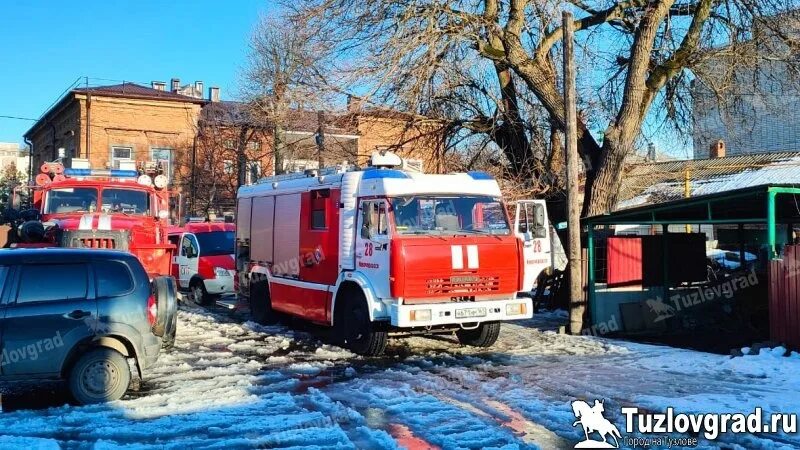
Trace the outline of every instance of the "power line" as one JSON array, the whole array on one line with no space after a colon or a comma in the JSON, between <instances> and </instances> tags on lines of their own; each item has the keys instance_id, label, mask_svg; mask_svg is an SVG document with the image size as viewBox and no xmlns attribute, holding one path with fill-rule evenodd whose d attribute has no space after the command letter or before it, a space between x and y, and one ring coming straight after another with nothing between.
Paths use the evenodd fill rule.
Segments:
<instances>
[{"instance_id":1,"label":"power line","mask_svg":"<svg viewBox=\"0 0 800 450\"><path fill-rule=\"evenodd\" d=\"M34 121L34 122L38 120L38 119L24 117L5 115L0 115L0 118L11 119L19 120Z\"/></svg>"}]
</instances>

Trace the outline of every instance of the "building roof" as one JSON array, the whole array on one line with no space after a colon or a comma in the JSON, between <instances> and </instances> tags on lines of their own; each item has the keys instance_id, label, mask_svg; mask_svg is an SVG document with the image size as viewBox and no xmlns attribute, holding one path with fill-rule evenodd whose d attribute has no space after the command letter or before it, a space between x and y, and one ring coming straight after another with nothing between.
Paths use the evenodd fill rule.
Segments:
<instances>
[{"instance_id":1,"label":"building roof","mask_svg":"<svg viewBox=\"0 0 800 450\"><path fill-rule=\"evenodd\" d=\"M682 160L653 163L634 164L626 167L618 197L617 210L680 199L685 197L686 180L688 175L691 197L730 191L743 188L777 182L800 185L800 152L782 152L733 156L720 158L696 160Z\"/></svg>"},{"instance_id":2,"label":"building roof","mask_svg":"<svg viewBox=\"0 0 800 450\"><path fill-rule=\"evenodd\" d=\"M61 98L51 107L25 132L24 137L29 137L38 128L47 122L48 118L61 109L74 99L75 94L85 94L89 93L93 95L111 97L185 102L203 104L208 103L207 100L156 89L129 82L122 82L124 83L114 85L87 87L75 88Z\"/></svg>"},{"instance_id":3,"label":"building roof","mask_svg":"<svg viewBox=\"0 0 800 450\"><path fill-rule=\"evenodd\" d=\"M209 102L203 99L171 92L169 91L164 91L141 85L135 83L123 82L122 84L73 89L72 93L89 93L96 95L129 98L135 98L176 101L198 103L203 104Z\"/></svg>"},{"instance_id":4,"label":"building roof","mask_svg":"<svg viewBox=\"0 0 800 450\"><path fill-rule=\"evenodd\" d=\"M797 206L795 197L800 194L800 186L780 183L761 183L756 185L729 190L703 194L691 197L676 199L654 204L644 204L603 214L583 218L582 222L596 225L637 224L650 224L687 223L691 224L708 223L758 223L765 222L768 214L766 200L769 191L791 195L779 197L777 216L781 220L795 219L800 220L800 210Z\"/></svg>"}]
</instances>

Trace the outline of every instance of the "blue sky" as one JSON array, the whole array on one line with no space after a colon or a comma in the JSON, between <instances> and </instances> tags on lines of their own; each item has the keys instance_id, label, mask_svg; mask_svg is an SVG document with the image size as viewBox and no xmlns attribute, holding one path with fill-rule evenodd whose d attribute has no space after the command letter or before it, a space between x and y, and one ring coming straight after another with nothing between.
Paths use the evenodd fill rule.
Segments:
<instances>
[{"instance_id":1,"label":"blue sky","mask_svg":"<svg viewBox=\"0 0 800 450\"><path fill-rule=\"evenodd\" d=\"M135 1L109 0L86 0L79 2L32 0L5 0L0 9L0 115L38 118L76 78L87 76L98 79L108 79L107 84L114 84L122 80L148 83L152 80L168 81L176 76L184 83L202 80L206 86L220 86L223 98L235 98L237 90L237 77L246 61L247 41L259 14L270 10L270 0L239 0L223 2L209 0ZM0 118L0 142L22 142L22 135L34 122Z\"/></svg>"}]
</instances>

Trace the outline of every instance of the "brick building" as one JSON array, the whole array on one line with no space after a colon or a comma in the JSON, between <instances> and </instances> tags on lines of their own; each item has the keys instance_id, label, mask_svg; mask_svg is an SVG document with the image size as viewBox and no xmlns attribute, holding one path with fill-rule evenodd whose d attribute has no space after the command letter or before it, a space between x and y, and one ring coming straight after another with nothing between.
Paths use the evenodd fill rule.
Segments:
<instances>
[{"instance_id":1,"label":"brick building","mask_svg":"<svg viewBox=\"0 0 800 450\"><path fill-rule=\"evenodd\" d=\"M202 81L182 86L177 78L168 83L153 81L150 87L132 83L72 89L44 114L23 136L31 143L34 172L44 162L64 157L86 158L96 168L115 168L122 161L163 160L169 169L172 186L191 199L186 203L191 212L224 212L232 208L238 184L253 182L262 176L272 174L276 172L295 171L317 167L319 158L316 141L319 124L317 111L291 110L281 119L279 137L275 137L275 123L248 112L246 104L220 100L219 89L211 86L205 99ZM374 150L393 150L408 158L421 160L427 172L441 172L441 133L430 125L420 125L420 118L383 109L366 108L357 102L348 102L347 110L324 113L324 153L320 156L325 166L345 161L364 166ZM280 152L272 151L277 142Z\"/></svg>"}]
</instances>

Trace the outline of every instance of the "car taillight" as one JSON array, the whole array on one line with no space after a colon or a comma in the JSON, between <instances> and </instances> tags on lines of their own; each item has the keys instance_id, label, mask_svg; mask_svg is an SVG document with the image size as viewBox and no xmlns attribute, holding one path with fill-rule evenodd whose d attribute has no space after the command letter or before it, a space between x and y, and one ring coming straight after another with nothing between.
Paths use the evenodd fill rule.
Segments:
<instances>
[{"instance_id":1,"label":"car taillight","mask_svg":"<svg viewBox=\"0 0 800 450\"><path fill-rule=\"evenodd\" d=\"M147 317L148 321L151 326L155 324L157 319L157 303L156 299L154 295L150 295L148 299L147 306Z\"/></svg>"}]
</instances>

